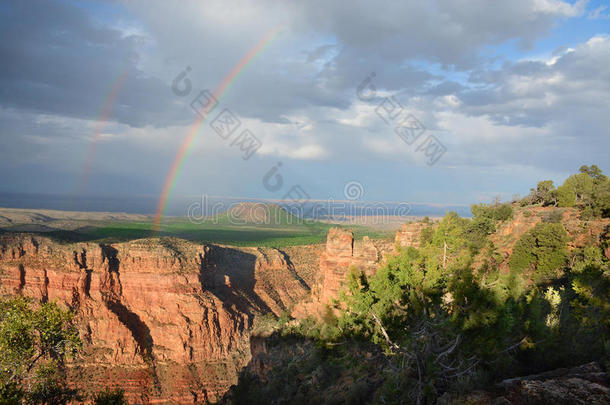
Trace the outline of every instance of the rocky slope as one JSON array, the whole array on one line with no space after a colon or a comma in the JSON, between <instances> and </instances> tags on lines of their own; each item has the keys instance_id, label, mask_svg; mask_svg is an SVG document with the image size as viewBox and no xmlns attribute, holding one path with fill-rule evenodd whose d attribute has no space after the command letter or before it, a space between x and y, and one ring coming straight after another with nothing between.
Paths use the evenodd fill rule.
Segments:
<instances>
[{"instance_id":1,"label":"rocky slope","mask_svg":"<svg viewBox=\"0 0 610 405\"><path fill-rule=\"evenodd\" d=\"M292 313L295 318L304 318L311 315L322 315L326 307L337 295L342 286L350 267L354 266L370 275L375 272L382 262L385 255L394 253L394 246L388 241L381 240L374 241L365 236L361 241L355 241L352 231L332 227L327 236L327 240L324 252L320 255L318 275L313 283L311 298L297 305Z\"/></svg>"},{"instance_id":2,"label":"rocky slope","mask_svg":"<svg viewBox=\"0 0 610 405\"><path fill-rule=\"evenodd\" d=\"M540 207L524 207L516 208L513 219L498 224L496 230L489 238L496 250L501 256L501 262L497 264L501 270L508 272L508 262L517 241L537 224L548 220L553 215L558 215L569 236L568 249L580 248L588 244L600 244L601 237L610 225L610 219L603 219L585 220L581 219L579 211L573 208ZM475 268L481 264L482 257L490 252L483 251L475 264ZM605 253L610 259L610 248Z\"/></svg>"},{"instance_id":3,"label":"rocky slope","mask_svg":"<svg viewBox=\"0 0 610 405\"><path fill-rule=\"evenodd\" d=\"M42 301L53 300L76 310L79 329L84 343L84 356L69 367L72 377L86 393L117 384L125 388L130 399L139 402L175 401L180 403L215 399L236 381L237 372L250 360L250 328L255 314L269 312L280 313L307 295L309 288L288 256L283 252L274 249L236 248L213 245L198 245L177 239L148 239L110 245L89 243L59 244L43 237L21 234L0 236L0 295L22 294Z\"/></svg>"},{"instance_id":4,"label":"rocky slope","mask_svg":"<svg viewBox=\"0 0 610 405\"><path fill-rule=\"evenodd\" d=\"M318 342L281 329L279 333L259 336L252 347L252 360L240 375L240 383L230 389L221 402L227 404L252 403L383 403L394 400L393 391L385 398L384 381L401 370L385 362L379 347L348 341L334 342L322 349ZM574 367L553 370L533 375L510 378L488 386L483 390L447 393L438 399L437 404L478 404L483 405L516 404L610 404L610 376L597 362ZM388 255L395 253L394 248L410 246L419 248L421 232L429 224L413 223L404 225L396 236L394 244L368 240L355 241L352 233L335 228L329 232L326 247L320 258L320 271L313 285L311 299L297 306L292 314L297 318L305 318L311 315L324 316L325 309L341 289L350 267L355 266L369 275L376 271ZM604 234L610 230L610 219L583 220L577 210L540 207L517 208L513 219L497 223L495 231L489 237L502 260L497 263L503 270L508 271L508 260L518 239L540 222L561 221L569 235L568 249L576 249L591 244L602 244L609 260L610 247L606 245ZM299 327L298 321L292 321L287 327ZM481 258L475 265L481 265Z\"/></svg>"},{"instance_id":5,"label":"rocky slope","mask_svg":"<svg viewBox=\"0 0 610 405\"><path fill-rule=\"evenodd\" d=\"M343 348L346 352L341 360L335 359L333 363L322 361L325 357L324 351L310 340L293 338L289 340L273 335L259 342L258 351L241 373L241 384L232 387L219 403L228 405L248 403L295 404L329 403L346 404L384 403L382 387L384 378L395 371L389 368L378 347L359 347L352 345ZM483 390L476 390L468 392L446 393L437 400L436 405L489 405L604 404L610 403L610 375L602 369L598 363L594 362L574 367L557 369L543 373L506 379Z\"/></svg>"},{"instance_id":6,"label":"rocky slope","mask_svg":"<svg viewBox=\"0 0 610 405\"><path fill-rule=\"evenodd\" d=\"M534 405L557 404L606 404L610 402L610 375L602 370L598 363L593 362L575 367L558 369L539 374L512 378L502 381L495 386L493 390L487 391L475 391L468 394L455 397L447 394L438 400L438 405L448 405L452 404L463 405L479 404L484 405L490 404L495 405L530 404Z\"/></svg>"},{"instance_id":7,"label":"rocky slope","mask_svg":"<svg viewBox=\"0 0 610 405\"><path fill-rule=\"evenodd\" d=\"M410 246L416 248L420 248L420 237L423 229L425 229L429 224L422 222L412 222L414 223L403 224L400 229L397 233L395 238L395 242L397 247L405 247Z\"/></svg>"}]
</instances>

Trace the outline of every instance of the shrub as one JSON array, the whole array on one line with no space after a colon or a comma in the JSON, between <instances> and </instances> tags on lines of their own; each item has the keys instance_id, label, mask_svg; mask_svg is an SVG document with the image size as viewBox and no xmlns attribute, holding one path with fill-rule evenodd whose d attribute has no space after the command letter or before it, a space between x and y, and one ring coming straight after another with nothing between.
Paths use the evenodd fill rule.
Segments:
<instances>
[{"instance_id":1,"label":"shrub","mask_svg":"<svg viewBox=\"0 0 610 405\"><path fill-rule=\"evenodd\" d=\"M420 243L423 245L432 241L434 230L433 226L431 224L426 227L422 229L420 236Z\"/></svg>"},{"instance_id":2,"label":"shrub","mask_svg":"<svg viewBox=\"0 0 610 405\"><path fill-rule=\"evenodd\" d=\"M576 202L576 195L573 188L569 187L569 186L565 184L557 188L556 192L557 196L557 205L560 207L573 207Z\"/></svg>"},{"instance_id":3,"label":"shrub","mask_svg":"<svg viewBox=\"0 0 610 405\"><path fill-rule=\"evenodd\" d=\"M610 179L602 173L596 165L589 166L581 166L579 174L570 176L559 189L563 189L560 194L563 198L560 206L578 206L583 209L582 218L587 219L594 217L610 217Z\"/></svg>"},{"instance_id":4,"label":"shrub","mask_svg":"<svg viewBox=\"0 0 610 405\"><path fill-rule=\"evenodd\" d=\"M5 405L21 404L21 401L24 395L24 392L18 384L14 382L10 382L6 383L0 383L0 404Z\"/></svg>"},{"instance_id":5,"label":"shrub","mask_svg":"<svg viewBox=\"0 0 610 405\"><path fill-rule=\"evenodd\" d=\"M503 204L494 204L488 205L484 204L472 205L471 210L474 220L486 218L495 221L505 221L513 217L513 206L509 203L505 203Z\"/></svg>"},{"instance_id":6,"label":"shrub","mask_svg":"<svg viewBox=\"0 0 610 405\"><path fill-rule=\"evenodd\" d=\"M563 213L562 210L554 209L554 210L543 216L542 221L545 223L561 223L563 217Z\"/></svg>"},{"instance_id":7,"label":"shrub","mask_svg":"<svg viewBox=\"0 0 610 405\"><path fill-rule=\"evenodd\" d=\"M548 280L554 277L559 269L564 265L567 258L566 245L568 237L566 231L560 223L539 223L531 230L522 236L516 244L512 255L509 262L510 270L516 272L520 272L530 268L534 270L533 279L538 282Z\"/></svg>"},{"instance_id":8,"label":"shrub","mask_svg":"<svg viewBox=\"0 0 610 405\"><path fill-rule=\"evenodd\" d=\"M127 405L128 403L124 397L124 390L119 388L111 389L107 387L101 391L94 395L93 400L94 405Z\"/></svg>"},{"instance_id":9,"label":"shrub","mask_svg":"<svg viewBox=\"0 0 610 405\"><path fill-rule=\"evenodd\" d=\"M505 203L507 204L502 204L496 208L495 213L495 219L501 221L505 221L513 218L513 208L511 204Z\"/></svg>"},{"instance_id":10,"label":"shrub","mask_svg":"<svg viewBox=\"0 0 610 405\"><path fill-rule=\"evenodd\" d=\"M556 205L557 201L557 197L555 187L552 180L548 180L538 182L536 190L532 190L530 197L532 204L552 205Z\"/></svg>"},{"instance_id":11,"label":"shrub","mask_svg":"<svg viewBox=\"0 0 610 405\"><path fill-rule=\"evenodd\" d=\"M595 217L610 217L610 179L595 165L590 166L583 166L579 169L580 173L568 177L562 185L555 188L552 181L548 180L539 182L536 189L531 189L530 194L522 199L519 203L522 207L534 204L541 204L547 206L551 205L561 207L578 207L583 211L581 218L586 220Z\"/></svg>"}]
</instances>

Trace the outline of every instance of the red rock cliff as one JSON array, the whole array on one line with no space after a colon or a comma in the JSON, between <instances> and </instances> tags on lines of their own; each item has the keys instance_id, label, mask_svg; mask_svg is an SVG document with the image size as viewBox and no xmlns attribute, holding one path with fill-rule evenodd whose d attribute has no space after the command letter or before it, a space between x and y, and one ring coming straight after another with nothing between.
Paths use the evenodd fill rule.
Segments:
<instances>
[{"instance_id":1,"label":"red rock cliff","mask_svg":"<svg viewBox=\"0 0 610 405\"><path fill-rule=\"evenodd\" d=\"M83 391L94 392L105 386L117 384L125 388L130 399L139 402L162 402L170 400L182 403L217 399L235 382L239 371L250 359L250 327L255 313L272 311L278 313L306 295L309 289L284 253L274 249L235 248L199 245L175 239L149 239L109 245L88 243L59 244L46 238L22 235L0 237L0 294L22 294L42 301L55 300L76 311L79 329L84 343L84 356L70 367L70 374Z\"/></svg>"},{"instance_id":2,"label":"red rock cliff","mask_svg":"<svg viewBox=\"0 0 610 405\"><path fill-rule=\"evenodd\" d=\"M397 233L395 238L395 242L397 246L402 247L406 247L408 246L416 248L420 248L420 239L422 230L428 226L429 224L422 222L415 222L413 223L403 224L400 229Z\"/></svg>"},{"instance_id":3,"label":"red rock cliff","mask_svg":"<svg viewBox=\"0 0 610 405\"><path fill-rule=\"evenodd\" d=\"M313 286L311 299L298 305L292 313L297 318L304 318L310 315L318 315L322 313L327 305L337 296L344 283L348 271L351 266L355 266L368 275L372 274L377 270L385 255L393 251L392 243L371 240L366 236L360 241L354 241L353 232L333 227L328 233L325 251L321 254L318 277Z\"/></svg>"}]
</instances>

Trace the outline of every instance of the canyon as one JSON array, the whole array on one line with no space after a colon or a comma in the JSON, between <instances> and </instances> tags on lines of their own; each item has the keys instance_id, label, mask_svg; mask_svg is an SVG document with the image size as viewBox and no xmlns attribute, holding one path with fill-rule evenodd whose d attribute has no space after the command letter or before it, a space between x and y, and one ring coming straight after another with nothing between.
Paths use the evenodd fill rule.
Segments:
<instances>
[{"instance_id":1,"label":"canyon","mask_svg":"<svg viewBox=\"0 0 610 405\"><path fill-rule=\"evenodd\" d=\"M87 394L106 387L119 386L125 390L130 403L190 403L219 400L237 380L239 374L264 347L252 332L257 317L269 313L279 316L287 313L297 319L320 315L337 295L350 268L355 267L370 275L401 247L419 246L422 229L435 224L410 223L402 226L394 240L355 239L352 231L336 228L330 230L325 245L292 246L283 249L242 247L196 243L174 238L150 238L118 243L61 243L47 237L24 233L8 233L0 236L0 295L23 295L42 302L54 301L74 311L83 346L82 354L68 364L68 375L73 384ZM504 258L508 257L517 238L543 219L548 210L541 208L529 213L518 211L514 219L499 226L492 239ZM598 241L609 221L581 221L568 209L563 215L563 221L571 237L570 247L575 248L590 240Z\"/></svg>"},{"instance_id":2,"label":"canyon","mask_svg":"<svg viewBox=\"0 0 610 405\"><path fill-rule=\"evenodd\" d=\"M23 234L10 234L0 237L0 295L20 294L43 302L54 301L74 311L83 346L83 355L69 364L68 371L71 380L85 392L95 392L107 386L122 386L130 402L144 403L167 402L190 403L216 399L236 382L237 374L250 358L250 331L256 314L272 312L278 315L309 294L307 263L300 263L317 256L317 245L291 249L294 263L285 252L276 249L238 248L215 245L200 245L177 239L153 238L109 245L90 243L61 244L45 237ZM304 269L301 275L297 269Z\"/></svg>"}]
</instances>

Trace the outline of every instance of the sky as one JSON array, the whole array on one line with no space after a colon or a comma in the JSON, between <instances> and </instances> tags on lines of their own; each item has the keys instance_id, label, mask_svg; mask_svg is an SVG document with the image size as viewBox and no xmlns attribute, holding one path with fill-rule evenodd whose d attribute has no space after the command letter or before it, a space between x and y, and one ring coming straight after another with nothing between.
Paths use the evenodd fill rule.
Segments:
<instances>
[{"instance_id":1,"label":"sky","mask_svg":"<svg viewBox=\"0 0 610 405\"><path fill-rule=\"evenodd\" d=\"M403 201L411 203L466 204L523 196L540 180L550 179L560 183L584 164L595 164L610 173L610 1L513 0L351 1L170 1L162 0L102 1L35 0L0 2L0 192L83 195L161 196L165 184L172 184L168 199L205 195L252 198L284 199L296 186L308 199L353 199L347 187L357 185L357 198L366 201ZM217 98L218 102L197 130L198 115L191 105L205 91L213 92L233 70L237 73ZM196 135L172 181L167 177L180 149L193 130ZM239 62L249 55L254 57L243 67ZM239 143L250 136L250 149Z\"/></svg>"}]
</instances>

